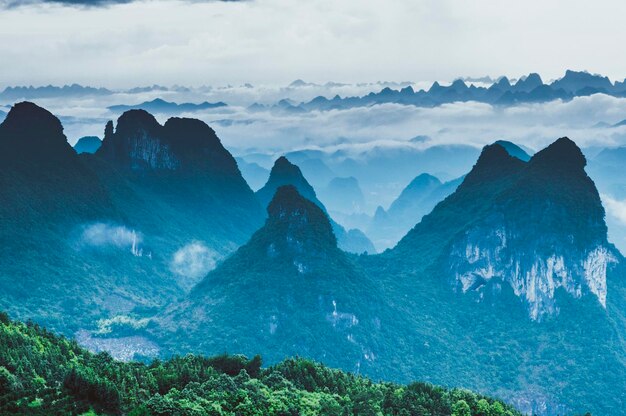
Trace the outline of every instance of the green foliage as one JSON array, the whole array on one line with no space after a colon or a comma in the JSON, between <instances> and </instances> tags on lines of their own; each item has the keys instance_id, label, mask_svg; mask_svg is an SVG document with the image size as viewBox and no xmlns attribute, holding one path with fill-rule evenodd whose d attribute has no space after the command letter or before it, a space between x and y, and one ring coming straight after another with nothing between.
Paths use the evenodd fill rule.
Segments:
<instances>
[{"instance_id":1,"label":"green foliage","mask_svg":"<svg viewBox=\"0 0 626 416\"><path fill-rule=\"evenodd\" d=\"M417 383L406 386L390 383L374 383L370 379L339 371L305 359L289 359L263 370L260 355L249 359L240 355L222 355L211 358L189 355L164 361L157 360L148 365L134 362L125 363L114 360L106 353L93 354L82 349L74 342L52 334L37 325L12 322L4 315L0 315L0 414L63 415L197 416L230 415L254 416L269 415L318 415L337 416L360 415L484 415L519 415L514 409L504 403L466 391L446 389L423 383Z\"/></svg>"}]
</instances>

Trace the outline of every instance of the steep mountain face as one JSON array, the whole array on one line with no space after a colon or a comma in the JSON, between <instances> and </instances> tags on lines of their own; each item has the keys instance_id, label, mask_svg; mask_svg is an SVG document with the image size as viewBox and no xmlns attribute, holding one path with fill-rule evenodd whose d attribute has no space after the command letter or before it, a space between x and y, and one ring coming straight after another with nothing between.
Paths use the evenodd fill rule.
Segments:
<instances>
[{"instance_id":1,"label":"steep mountain face","mask_svg":"<svg viewBox=\"0 0 626 416\"><path fill-rule=\"evenodd\" d=\"M304 177L299 167L293 164L284 156L277 159L272 169L268 180L264 187L257 191L256 195L262 205L267 206L275 192L280 186L291 185L295 187L300 194L317 205L323 212L327 214L326 208L319 200L313 188ZM364 233L357 229L346 230L345 228L331 219L331 223L335 234L339 243L339 247L345 251L359 254L365 252L372 253L376 252L374 246Z\"/></svg>"},{"instance_id":2,"label":"steep mountain face","mask_svg":"<svg viewBox=\"0 0 626 416\"><path fill-rule=\"evenodd\" d=\"M234 177L240 176L235 160L223 146L212 129L200 120L184 118L170 118L162 127L152 115L143 110L128 110L118 120L116 129L114 134L111 122L107 125L102 146L97 152L98 156L118 166L137 171L170 171L193 172L204 171Z\"/></svg>"},{"instance_id":3,"label":"steep mountain face","mask_svg":"<svg viewBox=\"0 0 626 416\"><path fill-rule=\"evenodd\" d=\"M63 133L63 128L59 120L48 111L27 101L13 106L0 128L0 190L3 202L0 212L4 212L5 218L20 221L25 221L32 216L44 215L55 216L48 219L73 220L72 216L84 217L97 216L106 212L110 214L111 203L106 192L93 174L82 164Z\"/></svg>"},{"instance_id":4,"label":"steep mountain face","mask_svg":"<svg viewBox=\"0 0 626 416\"><path fill-rule=\"evenodd\" d=\"M606 285L607 271L620 255L608 241L603 208L596 188L584 170L586 160L575 144L567 138L562 138L535 155L526 163L509 155L503 147L497 144L486 147L477 163L456 192L438 206L402 240L397 249L401 251L424 238L436 224L447 223L448 227L439 247L445 255L440 258L441 271L449 276L454 287L463 292L474 292L483 297L485 291L500 290L502 285L508 285L527 306L530 317L537 320L560 311L556 295L559 288L575 298L590 294L605 307L607 292Z\"/></svg>"},{"instance_id":5,"label":"steep mountain face","mask_svg":"<svg viewBox=\"0 0 626 416\"><path fill-rule=\"evenodd\" d=\"M77 154L67 142L60 121L47 111L29 102L15 105L0 128L0 241L6 249L0 253L0 306L18 317L28 317L68 335L81 334L96 327L99 319L138 316L181 295L214 267L216 261L247 240L263 222L263 211L241 175L233 158L222 146L212 129L200 121L187 119L171 119L162 127L151 115L140 111L122 115L116 132L111 122L106 125L103 146L94 154ZM128 350L122 339L120 349Z\"/></svg>"},{"instance_id":6,"label":"steep mountain face","mask_svg":"<svg viewBox=\"0 0 626 416\"><path fill-rule=\"evenodd\" d=\"M192 239L203 240L223 254L232 250L233 246L243 243L262 224L263 211L242 176L233 157L223 146L213 130L201 120L181 118L170 118L162 127L152 115L142 110L130 110L119 118L114 132L112 122L107 123L102 146L89 162L108 185L117 203L123 207L127 217L147 231L164 235L169 225L177 227ZM172 215L172 223L163 224L152 215L146 216L144 212L153 210L158 206L158 210ZM186 216L194 221L182 220L181 216Z\"/></svg>"},{"instance_id":7,"label":"steep mountain face","mask_svg":"<svg viewBox=\"0 0 626 416\"><path fill-rule=\"evenodd\" d=\"M0 130L0 241L5 248L0 254L0 306L18 316L28 317L69 334L86 324L93 325L106 310L117 311L126 309L130 303L157 303L154 298L165 298L172 290L166 289L157 294L158 280L152 268L131 253L131 230L123 227L108 227L109 223L121 223L124 215L116 206L107 188L68 144L59 120L46 110L30 103L15 104ZM91 224L100 227L92 230ZM77 319L68 320L67 315Z\"/></svg>"},{"instance_id":8,"label":"steep mountain face","mask_svg":"<svg viewBox=\"0 0 626 416\"><path fill-rule=\"evenodd\" d=\"M268 207L268 217L264 226L254 234L249 242L240 248L204 279L192 292L190 298L169 309L159 320L161 326L154 329L154 335L168 342L170 332L184 331L187 335L185 341L204 351L221 351L232 348L247 353L257 350L267 351L269 360L274 361L288 355L305 354L310 357L323 357L328 364L351 363L354 369L367 366L375 360L373 334L381 332L376 326L376 313L383 306L378 298L376 283L365 276L348 255L339 249L328 217L317 205L300 195L295 186L280 186ZM174 351L179 351L181 346L168 344Z\"/></svg>"}]
</instances>

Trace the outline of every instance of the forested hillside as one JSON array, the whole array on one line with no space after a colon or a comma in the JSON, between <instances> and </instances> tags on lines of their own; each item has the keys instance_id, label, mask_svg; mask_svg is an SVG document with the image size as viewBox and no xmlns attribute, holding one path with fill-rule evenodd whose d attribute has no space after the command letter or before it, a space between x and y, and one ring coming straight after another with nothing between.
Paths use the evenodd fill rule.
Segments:
<instances>
[{"instance_id":1,"label":"forested hillside","mask_svg":"<svg viewBox=\"0 0 626 416\"><path fill-rule=\"evenodd\" d=\"M448 389L424 383L414 383L406 386L390 383L376 383L366 378L325 367L321 364L299 358L289 359L269 368L262 368L260 356L249 359L243 356L219 356L211 358L189 355L146 364L135 362L125 363L113 360L107 353L93 354L79 347L75 342L53 334L35 324L14 322L5 313L0 313L0 414L57 415L172 415L429 415L483 416L520 415L516 410L500 401L478 395L466 390Z\"/></svg>"}]
</instances>

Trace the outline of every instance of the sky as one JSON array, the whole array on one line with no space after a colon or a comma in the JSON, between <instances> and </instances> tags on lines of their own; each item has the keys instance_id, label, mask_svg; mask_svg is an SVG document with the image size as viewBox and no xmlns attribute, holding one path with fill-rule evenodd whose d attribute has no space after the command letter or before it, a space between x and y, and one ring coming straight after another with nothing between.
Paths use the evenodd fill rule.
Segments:
<instances>
[{"instance_id":1,"label":"sky","mask_svg":"<svg viewBox=\"0 0 626 416\"><path fill-rule=\"evenodd\" d=\"M299 78L316 82L336 81L346 82L451 80L460 76L518 76L538 71L545 80L561 77L567 68L607 74L613 80L626 78L626 55L620 53L626 33L621 17L626 15L626 2L601 0L590 6L588 1L448 0L323 0L177 1L167 0L107 2L85 7L86 0L28 1L0 0L0 55L4 64L0 70L0 86L78 83L116 88L158 83L196 86L249 83L260 84L284 84Z\"/></svg>"}]
</instances>

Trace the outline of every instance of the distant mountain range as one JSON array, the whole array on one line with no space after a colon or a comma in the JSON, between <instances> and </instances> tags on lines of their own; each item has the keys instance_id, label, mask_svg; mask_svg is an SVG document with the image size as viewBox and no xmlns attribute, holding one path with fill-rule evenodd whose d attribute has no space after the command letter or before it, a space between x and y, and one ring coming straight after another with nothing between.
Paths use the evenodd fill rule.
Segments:
<instances>
[{"instance_id":1,"label":"distant mountain range","mask_svg":"<svg viewBox=\"0 0 626 416\"><path fill-rule=\"evenodd\" d=\"M253 103L247 106L250 111L273 111L290 114L367 106L388 103L393 103L423 107L432 107L447 103L473 101L502 106L550 101L555 99L570 100L576 97L601 93L617 97L626 97L626 80L612 82L608 77L581 71L566 70L564 77L546 84L538 74L532 72L512 83L506 76L495 80L489 77L475 78L460 78L448 85L443 85L439 82L434 82L430 88L416 91L410 82L381 82L355 85L361 89L367 87L373 91L361 96L331 96L333 90L338 92L351 85L333 82L318 84L297 80L277 91L283 91L286 95L272 103ZM219 88L204 87L196 88L178 86L166 87L157 85L120 90L84 86L73 84L62 86L9 86L0 93L0 100L10 103L19 100L31 100L43 98L100 97L116 94L132 95L149 93L153 96L159 93L172 93L183 94L193 93L197 96L211 92L213 96L219 96ZM223 102L194 104L190 103L175 103L160 98L135 105L122 104L110 106L111 111L118 112L140 108L153 112L169 112L195 111L227 105ZM307 88L326 89L328 93L303 102L295 102L288 92ZM253 88L248 83L245 88Z\"/></svg>"},{"instance_id":2,"label":"distant mountain range","mask_svg":"<svg viewBox=\"0 0 626 416\"><path fill-rule=\"evenodd\" d=\"M173 102L169 102L161 99L154 99L154 100L135 105L118 105L107 107L111 112L120 113L134 109L142 109L154 113L160 113L175 114L185 112L191 112L222 107L226 107L227 104L220 102L214 103L204 102L199 104L189 103L184 103L178 104Z\"/></svg>"},{"instance_id":3,"label":"distant mountain range","mask_svg":"<svg viewBox=\"0 0 626 416\"><path fill-rule=\"evenodd\" d=\"M523 103L531 103L552 101L556 99L569 100L579 96L586 96L599 93L620 97L626 96L626 81L613 83L606 77L568 70L564 77L549 84L545 84L537 73L532 73L518 80L515 84L511 84L505 76L488 87L468 85L462 80L457 80L448 86L443 86L436 82L427 90L416 91L410 86L396 90L387 87L377 93L373 92L361 97L344 97L336 96L330 99L322 96L317 97L310 101L291 106L289 110L293 112L318 110L320 111L367 106L378 104L393 103L423 107L432 107L447 103L473 101L505 106Z\"/></svg>"},{"instance_id":4,"label":"distant mountain range","mask_svg":"<svg viewBox=\"0 0 626 416\"><path fill-rule=\"evenodd\" d=\"M38 98L55 98L66 97L89 96L101 96L113 94L111 90L104 88L97 88L73 84L59 87L50 85L38 87L28 86L18 86L5 88L0 94L0 99L9 102L13 102L17 100L26 100Z\"/></svg>"}]
</instances>

